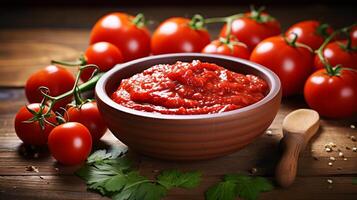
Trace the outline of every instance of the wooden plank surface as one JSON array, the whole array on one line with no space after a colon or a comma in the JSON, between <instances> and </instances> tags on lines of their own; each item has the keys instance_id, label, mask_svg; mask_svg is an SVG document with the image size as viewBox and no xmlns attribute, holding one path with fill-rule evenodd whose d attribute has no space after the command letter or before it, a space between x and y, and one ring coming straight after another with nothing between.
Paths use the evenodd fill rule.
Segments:
<instances>
[{"instance_id":1,"label":"wooden plank surface","mask_svg":"<svg viewBox=\"0 0 357 200\"><path fill-rule=\"evenodd\" d=\"M22 89L0 89L0 182L0 199L101 199L100 195L86 191L85 183L72 173L79 167L67 167L57 164L45 149L39 150L39 158L33 158L34 150L27 151L26 155L21 141L17 139L13 127L13 118L19 107L26 103ZM346 149L346 147L354 148L357 144L347 137L353 135L357 136L357 129L351 129L350 124L357 124L356 117L341 121L323 120L321 130L308 146L300 158L298 170L298 177L294 185L288 189L277 188L273 191L262 195L261 199L357 199L357 185L352 185L352 179L357 177L357 153ZM254 167L258 169L258 174L273 179L274 169L279 157L278 143L282 136L281 125L283 117L293 109L305 107L301 98L293 98L284 100L278 115L269 129L273 132L272 137L264 134L253 143L236 153L224 157L211 160L195 162L171 162L154 159L136 154L128 150L141 173L149 177L155 176L158 170L175 168L183 170L201 170L204 174L202 184L198 188L190 190L177 189L170 191L166 199L171 200L185 199L190 200L199 200L204 199L204 191L219 180L223 174L238 172L248 172ZM110 144L123 145L108 132L102 140L99 148ZM337 146L333 152L329 153L324 151L324 145L333 141ZM30 172L26 170L27 166L38 166L39 172ZM328 165L330 155L337 158L332 167ZM344 153L346 160L338 156L337 147ZM326 182L328 178L333 180L332 186Z\"/></svg>"},{"instance_id":2,"label":"wooden plank surface","mask_svg":"<svg viewBox=\"0 0 357 200\"><path fill-rule=\"evenodd\" d=\"M68 60L74 59L87 47L90 28L97 19L106 13L116 11L122 11L133 13L143 12L154 23L149 26L152 31L159 21L171 16L191 16L195 13L200 13L206 16L223 16L247 10L246 6L201 6L197 7L137 7L123 8L119 7L103 8L64 8L60 9L56 7L42 8L0 8L0 31L0 86L7 86L0 89L0 200L17 199L106 199L97 194L86 191L85 183L72 173L79 167L67 167L57 164L46 149L34 150L25 148L16 136L13 126L14 114L26 103L23 88L13 89L7 87L19 87L23 86L27 77L36 70L48 64L51 59ZM297 180L291 188L287 189L278 188L271 192L263 194L261 199L357 199L357 186L352 184L352 179L357 177L357 153L347 149L357 146L356 142L352 141L347 137L353 135L357 137L357 129L351 129L350 125L357 125L357 117L345 120L323 120L320 131L302 154L299 163ZM171 200L199 200L204 199L204 191L210 186L218 181L223 174L235 172L248 172L254 167L258 169L257 174L273 179L274 169L279 157L279 141L282 136L281 127L282 119L286 114L295 109L305 107L304 100L300 97L293 97L284 100L278 115L269 129L273 132L273 136L263 135L250 145L238 152L224 157L211 160L196 162L171 162L154 159L136 154L129 151L138 168L142 174L151 177L156 176L157 170L175 168L186 170L202 170L204 175L202 184L198 188L191 190L185 190L177 189L170 191L166 199ZM269 9L271 13L280 20L284 29L293 23L305 19L319 19L330 23L337 28L357 21L357 15L353 6L300 5L293 8L286 6L276 6ZM110 145L123 145L108 132L97 149ZM325 152L324 145L333 141L337 146L332 153ZM26 171L26 166L38 166L39 173ZM220 25L210 27L210 31L213 36L219 32ZM330 155L337 158L332 167L328 165ZM344 153L346 160L338 156L337 147ZM326 179L332 179L334 184L328 184ZM34 159L36 151L39 157Z\"/></svg>"}]
</instances>

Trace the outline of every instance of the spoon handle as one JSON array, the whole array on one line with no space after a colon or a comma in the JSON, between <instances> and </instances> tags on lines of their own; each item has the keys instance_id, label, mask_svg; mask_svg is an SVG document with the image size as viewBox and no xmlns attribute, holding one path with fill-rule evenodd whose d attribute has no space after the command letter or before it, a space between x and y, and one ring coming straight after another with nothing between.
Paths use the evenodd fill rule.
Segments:
<instances>
[{"instance_id":1,"label":"spoon handle","mask_svg":"<svg viewBox=\"0 0 357 200\"><path fill-rule=\"evenodd\" d=\"M283 151L282 157L280 161L277 166L275 174L276 180L277 182L280 186L285 188L291 185L294 181L296 176L297 170L298 158L301 150L303 149L304 141L303 137L301 135L292 133L286 133L288 134L284 134L284 136L280 144Z\"/></svg>"}]
</instances>

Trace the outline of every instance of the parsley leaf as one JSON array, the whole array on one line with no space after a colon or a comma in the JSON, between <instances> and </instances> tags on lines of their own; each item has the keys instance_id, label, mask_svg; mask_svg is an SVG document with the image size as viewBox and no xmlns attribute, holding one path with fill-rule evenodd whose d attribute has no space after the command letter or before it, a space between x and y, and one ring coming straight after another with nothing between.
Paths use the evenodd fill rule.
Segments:
<instances>
[{"instance_id":1,"label":"parsley leaf","mask_svg":"<svg viewBox=\"0 0 357 200\"><path fill-rule=\"evenodd\" d=\"M170 189L174 187L189 188L193 188L200 184L201 178L201 173L196 171L197 172L191 172L183 173L176 170L165 170L157 177L158 181L159 184L163 185L166 189Z\"/></svg>"},{"instance_id":2,"label":"parsley leaf","mask_svg":"<svg viewBox=\"0 0 357 200\"><path fill-rule=\"evenodd\" d=\"M223 181L215 185L208 189L206 193L206 200L218 200L222 199L233 200L238 196L243 199L248 200L256 200L261 192L265 192L273 190L273 185L266 179L262 177L253 177L245 175L239 174L229 174L224 176Z\"/></svg>"},{"instance_id":3,"label":"parsley leaf","mask_svg":"<svg viewBox=\"0 0 357 200\"><path fill-rule=\"evenodd\" d=\"M206 193L206 199L209 200L232 200L236 199L236 192L237 194L236 188L236 184L231 181L223 181L225 182L221 182L209 188L207 192Z\"/></svg>"},{"instance_id":4,"label":"parsley leaf","mask_svg":"<svg viewBox=\"0 0 357 200\"><path fill-rule=\"evenodd\" d=\"M157 180L150 180L131 168L131 162L125 156L125 149L121 148L117 148L108 151L104 150L98 150L88 157L86 165L85 165L76 172L77 175L86 181L89 189L98 192L104 196L108 196L115 200L160 200L165 196L168 190L174 187L191 188L195 187L200 183L201 173L197 172L189 172L183 173L176 170L167 170L162 172L157 178Z\"/></svg>"}]
</instances>

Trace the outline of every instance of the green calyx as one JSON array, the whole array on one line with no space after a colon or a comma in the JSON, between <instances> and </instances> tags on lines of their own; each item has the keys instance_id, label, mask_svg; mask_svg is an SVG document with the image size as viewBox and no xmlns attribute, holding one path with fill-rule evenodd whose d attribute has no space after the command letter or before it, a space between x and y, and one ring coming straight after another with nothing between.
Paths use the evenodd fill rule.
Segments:
<instances>
[{"instance_id":1,"label":"green calyx","mask_svg":"<svg viewBox=\"0 0 357 200\"><path fill-rule=\"evenodd\" d=\"M320 24L316 29L316 34L321 36L326 39L329 35L328 30L330 27L330 25L326 23L322 23L324 24Z\"/></svg>"},{"instance_id":2,"label":"green calyx","mask_svg":"<svg viewBox=\"0 0 357 200\"><path fill-rule=\"evenodd\" d=\"M139 28L141 28L147 25L145 24L147 23L145 17L143 13L141 13L137 14L132 20L132 23Z\"/></svg>"},{"instance_id":3,"label":"green calyx","mask_svg":"<svg viewBox=\"0 0 357 200\"><path fill-rule=\"evenodd\" d=\"M253 19L254 20L259 23L266 23L270 21L272 21L275 19L269 15L263 15L262 13L265 9L265 7L260 7L259 9L255 9L255 7L253 6L251 6L251 10L249 18Z\"/></svg>"},{"instance_id":4,"label":"green calyx","mask_svg":"<svg viewBox=\"0 0 357 200\"><path fill-rule=\"evenodd\" d=\"M195 14L192 18L189 23L189 25L192 29L197 30L205 29L205 23L206 25L204 17L198 14Z\"/></svg>"},{"instance_id":5,"label":"green calyx","mask_svg":"<svg viewBox=\"0 0 357 200\"><path fill-rule=\"evenodd\" d=\"M29 119L25 121L22 122L25 123L31 123L38 122L40 126L42 131L45 130L46 125L44 124L48 124L52 126L56 126L56 124L54 124L46 119L53 116L52 115L50 112L45 112L44 110L46 106L45 103L46 98L44 98L40 104L40 108L37 112L31 109L27 106L26 105L26 109L34 116Z\"/></svg>"}]
</instances>

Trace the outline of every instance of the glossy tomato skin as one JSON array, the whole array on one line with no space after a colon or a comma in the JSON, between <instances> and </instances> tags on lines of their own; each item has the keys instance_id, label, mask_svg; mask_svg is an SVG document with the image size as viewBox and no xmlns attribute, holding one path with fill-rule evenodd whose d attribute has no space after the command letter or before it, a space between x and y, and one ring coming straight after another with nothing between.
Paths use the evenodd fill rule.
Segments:
<instances>
[{"instance_id":1,"label":"glossy tomato skin","mask_svg":"<svg viewBox=\"0 0 357 200\"><path fill-rule=\"evenodd\" d=\"M202 51L202 53L215 54L217 54L231 56L245 59L249 59L250 55L250 52L247 46L246 45L238 44L233 44L231 49L227 44L223 43L219 40L215 40L208 44Z\"/></svg>"},{"instance_id":2,"label":"glossy tomato skin","mask_svg":"<svg viewBox=\"0 0 357 200\"><path fill-rule=\"evenodd\" d=\"M320 69L311 75L306 82L304 89L304 96L307 103L310 107L318 112L322 116L330 118L343 118L351 116L357 112L357 73L350 70L342 70L340 76L330 76L327 74L325 69Z\"/></svg>"},{"instance_id":3,"label":"glossy tomato skin","mask_svg":"<svg viewBox=\"0 0 357 200\"><path fill-rule=\"evenodd\" d=\"M308 77L312 71L313 63L313 53L306 48L302 47L295 47L291 46L285 41L283 37L279 36L275 36L266 39L260 43L253 51L250 58L251 61L258 63L270 69L276 73L280 79L282 86L283 95L288 96L297 94L302 93L305 81Z\"/></svg>"},{"instance_id":4,"label":"glossy tomato skin","mask_svg":"<svg viewBox=\"0 0 357 200\"><path fill-rule=\"evenodd\" d=\"M106 42L99 42L91 45L86 49L85 54L86 64L94 64L98 66L101 72L105 72L109 70L117 64L123 62L124 60L123 56L121 52L117 47L110 43ZM80 79L85 82L86 81L90 78L94 70L95 69L89 68L83 70Z\"/></svg>"},{"instance_id":5,"label":"glossy tomato skin","mask_svg":"<svg viewBox=\"0 0 357 200\"><path fill-rule=\"evenodd\" d=\"M40 103L43 97L38 88L41 86L48 87L50 96L56 96L64 93L72 89L75 81L75 79L72 73L65 69L54 65L50 65L36 72L30 76L26 83L25 88L26 97L30 103ZM57 103L54 108L56 111L60 107L64 107L71 101L71 97L62 100Z\"/></svg>"},{"instance_id":6,"label":"glossy tomato skin","mask_svg":"<svg viewBox=\"0 0 357 200\"><path fill-rule=\"evenodd\" d=\"M324 56L329 63L333 66L340 64L343 66L341 67L357 69L357 51L346 51L345 49L341 48L339 43L346 44L346 41L335 41L330 43L324 48L323 53ZM315 69L320 69L324 68L324 66L320 60L316 54L314 62Z\"/></svg>"},{"instance_id":7,"label":"glossy tomato skin","mask_svg":"<svg viewBox=\"0 0 357 200\"><path fill-rule=\"evenodd\" d=\"M124 62L131 60L147 56L150 54L150 33L146 27L139 27L133 23L134 17L125 13L116 12L107 15L98 20L94 26L91 32L90 39L90 44L92 44L103 41L111 43L117 47L121 52L124 58Z\"/></svg>"},{"instance_id":8,"label":"glossy tomato skin","mask_svg":"<svg viewBox=\"0 0 357 200\"><path fill-rule=\"evenodd\" d=\"M83 125L79 123L75 122L67 122L56 127L51 131L48 140L48 145L51 153L54 158L61 163L65 165L73 165L80 164L84 162L88 156L91 150L92 146L92 141L90 133L88 129Z\"/></svg>"},{"instance_id":9,"label":"glossy tomato skin","mask_svg":"<svg viewBox=\"0 0 357 200\"><path fill-rule=\"evenodd\" d=\"M203 29L195 30L189 25L190 19L179 17L174 17L166 20L156 29L152 36L151 47L153 55L169 53L190 52L200 52L210 41L210 36L207 30Z\"/></svg>"},{"instance_id":10,"label":"glossy tomato skin","mask_svg":"<svg viewBox=\"0 0 357 200\"><path fill-rule=\"evenodd\" d=\"M105 133L107 129L107 127L102 117L101 116L97 107L97 103L95 102L89 102L84 104L80 107L71 107L67 109L67 111L68 121L73 122L78 122L82 124L87 127L91 134L93 143L98 142L100 139Z\"/></svg>"},{"instance_id":11,"label":"glossy tomato skin","mask_svg":"<svg viewBox=\"0 0 357 200\"><path fill-rule=\"evenodd\" d=\"M278 35L281 33L281 28L280 23L275 19L270 20L272 21L264 22L262 23L250 18L251 14L252 13L247 13L246 16L235 20L232 22L231 33L232 35L236 36L238 40L246 44L250 50L254 49L256 45L266 38ZM220 33L221 38L222 37L226 37L226 24L222 29ZM263 13L262 15L268 15Z\"/></svg>"},{"instance_id":12,"label":"glossy tomato skin","mask_svg":"<svg viewBox=\"0 0 357 200\"><path fill-rule=\"evenodd\" d=\"M314 50L318 49L322 44L324 41L324 36L319 33L318 30L321 24L319 21L313 20L306 20L308 21L303 21L295 24L289 28L286 32L286 37L294 37L292 33L294 33L298 35L297 42L299 42L305 44L312 48ZM326 30L326 34L331 34L334 30L330 27L329 26Z\"/></svg>"},{"instance_id":13,"label":"glossy tomato skin","mask_svg":"<svg viewBox=\"0 0 357 200\"><path fill-rule=\"evenodd\" d=\"M45 128L43 131L38 121L31 123L24 123L24 121L26 121L32 118L33 114L28 111L24 105L18 112L15 117L15 131L17 135L23 142L23 143L31 145L46 145L47 143L48 136L50 132L54 127L52 125L45 123ZM37 112L40 110L40 104L36 103L28 104L28 108ZM54 124L56 124L56 122L55 113L51 111L51 116L45 119ZM48 111L48 107L45 107L42 113L46 113Z\"/></svg>"}]
</instances>

